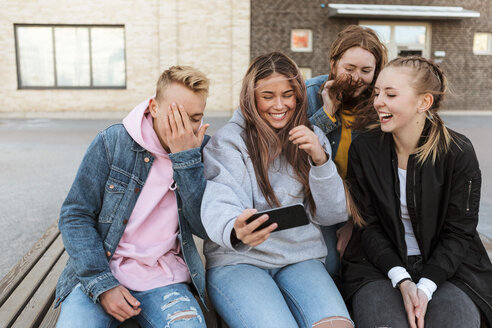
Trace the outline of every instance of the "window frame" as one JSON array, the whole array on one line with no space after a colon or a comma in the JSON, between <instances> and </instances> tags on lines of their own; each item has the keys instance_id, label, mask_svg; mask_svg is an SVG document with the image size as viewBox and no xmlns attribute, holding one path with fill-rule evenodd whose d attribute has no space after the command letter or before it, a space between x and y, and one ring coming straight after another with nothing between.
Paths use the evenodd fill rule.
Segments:
<instances>
[{"instance_id":1,"label":"window frame","mask_svg":"<svg viewBox=\"0 0 492 328\"><path fill-rule=\"evenodd\" d=\"M27 24L13 23L14 34L17 78L17 90L26 89L40 90L53 89L82 90L113 89L127 89L127 67L126 44L126 32L125 25L121 24L43 24ZM19 43L17 29L19 27L50 27L52 32L53 64L54 86L26 86L22 85L20 59ZM89 62L90 82L89 86L57 86L56 55L56 49L55 28L58 27L70 27L77 28L84 27L88 29L89 55ZM125 77L124 80L124 85L120 86L94 86L93 81L93 71L91 41L92 43L90 28L123 28L123 45L124 49L123 53Z\"/></svg>"},{"instance_id":2,"label":"window frame","mask_svg":"<svg viewBox=\"0 0 492 328\"><path fill-rule=\"evenodd\" d=\"M474 55L483 56L483 55L487 56L488 55L492 55L492 32L488 32L476 31L478 32L474 32L473 42L472 47L472 51ZM488 45L488 49L486 50L480 50L476 51L473 47L474 47L475 39L476 34L485 34L488 36L487 41Z\"/></svg>"},{"instance_id":3,"label":"window frame","mask_svg":"<svg viewBox=\"0 0 492 328\"><path fill-rule=\"evenodd\" d=\"M395 26L425 26L426 28L425 42L423 46L422 56L426 58L431 58L431 49L432 23L425 21L395 21L373 20L359 20L357 24L365 26L368 25L373 25L390 26L391 28L389 44L385 44L388 49L388 59L390 60L396 58L398 55L398 45L395 40Z\"/></svg>"}]
</instances>

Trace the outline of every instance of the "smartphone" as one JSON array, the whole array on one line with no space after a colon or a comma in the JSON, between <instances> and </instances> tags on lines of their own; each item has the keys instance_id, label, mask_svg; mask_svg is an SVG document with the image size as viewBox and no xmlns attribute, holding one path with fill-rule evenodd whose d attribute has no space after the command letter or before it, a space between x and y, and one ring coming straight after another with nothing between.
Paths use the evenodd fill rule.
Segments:
<instances>
[{"instance_id":1,"label":"smartphone","mask_svg":"<svg viewBox=\"0 0 492 328\"><path fill-rule=\"evenodd\" d=\"M301 226L309 224L309 220L304 207L302 203L292 205L268 210L256 213L246 220L246 224L251 222L259 217L264 214L268 214L269 218L268 220L258 227L255 231L260 230L268 226L273 223L277 223L278 227L273 231L278 231Z\"/></svg>"}]
</instances>

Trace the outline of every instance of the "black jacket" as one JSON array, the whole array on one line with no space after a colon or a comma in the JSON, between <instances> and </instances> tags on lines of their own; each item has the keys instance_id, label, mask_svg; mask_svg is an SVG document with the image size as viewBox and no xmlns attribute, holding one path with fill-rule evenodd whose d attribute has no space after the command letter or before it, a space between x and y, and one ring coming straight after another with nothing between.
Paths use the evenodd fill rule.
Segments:
<instances>
[{"instance_id":1,"label":"black jacket","mask_svg":"<svg viewBox=\"0 0 492 328\"><path fill-rule=\"evenodd\" d=\"M430 159L420 165L412 154L408 161L406 191L407 205L415 236L419 246L424 265L422 276L430 279L439 285L446 280L452 282L467 293L479 307L492 324L492 265L476 230L480 198L481 175L477 159L471 142L464 136L450 130L454 138L450 151L437 157L435 164ZM342 291L347 300L362 286L371 281L387 278L388 271L395 266L407 266L407 251L400 211L400 198L398 172L398 161L392 136L379 130L365 133L353 141L349 153L347 180L350 192L367 225L362 228L354 228L354 232L342 259ZM425 141L425 129L420 144Z\"/></svg>"}]
</instances>

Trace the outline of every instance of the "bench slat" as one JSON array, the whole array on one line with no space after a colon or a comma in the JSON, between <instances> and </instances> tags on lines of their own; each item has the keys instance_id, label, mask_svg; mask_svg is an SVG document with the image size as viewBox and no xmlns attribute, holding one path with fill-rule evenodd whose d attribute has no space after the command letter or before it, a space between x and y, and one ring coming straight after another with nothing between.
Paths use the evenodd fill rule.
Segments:
<instances>
[{"instance_id":1,"label":"bench slat","mask_svg":"<svg viewBox=\"0 0 492 328\"><path fill-rule=\"evenodd\" d=\"M15 289L41 257L47 249L58 236L60 234L56 223L54 223L27 253L22 258L0 282L0 306L4 303Z\"/></svg>"},{"instance_id":2,"label":"bench slat","mask_svg":"<svg viewBox=\"0 0 492 328\"><path fill-rule=\"evenodd\" d=\"M64 250L63 242L60 234L57 238L26 276L18 286L15 291L5 302L0 308L0 321L8 326L9 326L22 310L31 297L45 278Z\"/></svg>"},{"instance_id":3,"label":"bench slat","mask_svg":"<svg viewBox=\"0 0 492 328\"><path fill-rule=\"evenodd\" d=\"M22 312L11 327L19 328L38 327L49 308L53 303L55 296L56 283L61 273L62 272L69 257L67 253L64 252L48 275L37 290Z\"/></svg>"},{"instance_id":4,"label":"bench slat","mask_svg":"<svg viewBox=\"0 0 492 328\"><path fill-rule=\"evenodd\" d=\"M43 320L39 326L39 328L51 328L55 327L61 310L61 306L58 306L55 310L54 307L54 300L50 307Z\"/></svg>"}]
</instances>

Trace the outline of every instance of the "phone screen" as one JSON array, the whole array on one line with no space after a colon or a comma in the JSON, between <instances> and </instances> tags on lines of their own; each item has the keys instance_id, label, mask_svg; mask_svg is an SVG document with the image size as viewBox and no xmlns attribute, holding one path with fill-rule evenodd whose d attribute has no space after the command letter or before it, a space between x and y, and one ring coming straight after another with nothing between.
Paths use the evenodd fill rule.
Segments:
<instances>
[{"instance_id":1,"label":"phone screen","mask_svg":"<svg viewBox=\"0 0 492 328\"><path fill-rule=\"evenodd\" d=\"M300 204L293 205L277 208L265 211L259 212L251 216L246 222L249 223L264 214L269 214L269 219L261 225L254 231L260 230L268 226L273 223L277 223L278 227L273 231L278 231L301 226L309 224L309 220L306 214L304 206Z\"/></svg>"}]
</instances>

